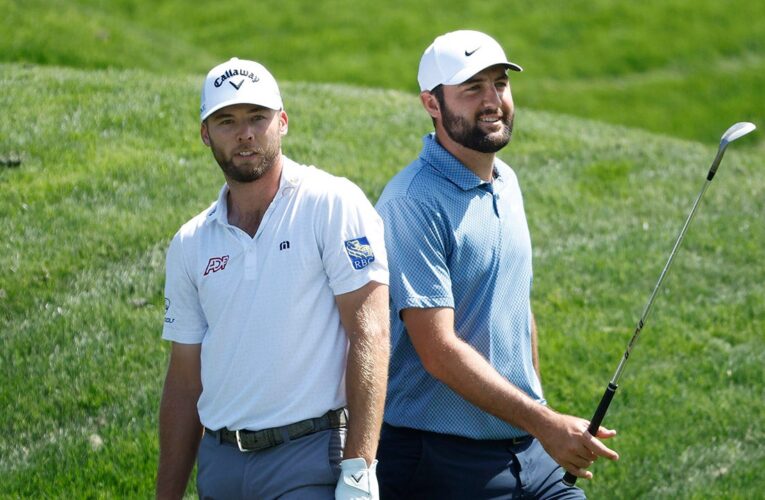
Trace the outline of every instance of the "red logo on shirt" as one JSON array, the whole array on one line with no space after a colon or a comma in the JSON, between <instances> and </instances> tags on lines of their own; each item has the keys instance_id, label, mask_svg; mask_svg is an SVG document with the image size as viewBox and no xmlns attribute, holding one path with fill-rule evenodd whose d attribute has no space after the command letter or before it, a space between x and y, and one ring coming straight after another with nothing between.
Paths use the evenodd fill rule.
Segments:
<instances>
[{"instance_id":1,"label":"red logo on shirt","mask_svg":"<svg viewBox=\"0 0 765 500\"><path fill-rule=\"evenodd\" d=\"M205 276L212 272L216 272L225 269L229 259L228 255L220 257L214 257L209 259L204 275Z\"/></svg>"}]
</instances>

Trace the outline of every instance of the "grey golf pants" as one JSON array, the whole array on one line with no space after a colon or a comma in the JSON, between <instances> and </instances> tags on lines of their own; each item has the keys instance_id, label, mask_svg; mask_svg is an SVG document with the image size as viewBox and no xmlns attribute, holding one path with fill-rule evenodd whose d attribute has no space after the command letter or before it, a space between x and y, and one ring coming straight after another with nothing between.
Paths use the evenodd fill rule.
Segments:
<instances>
[{"instance_id":1,"label":"grey golf pants","mask_svg":"<svg viewBox=\"0 0 765 500\"><path fill-rule=\"evenodd\" d=\"M222 442L213 435L205 434L200 445L198 457L197 488L200 499L239 499L324 500L334 499L334 492L339 475L346 429L329 429L295 439L264 450L243 453L233 444Z\"/></svg>"}]
</instances>

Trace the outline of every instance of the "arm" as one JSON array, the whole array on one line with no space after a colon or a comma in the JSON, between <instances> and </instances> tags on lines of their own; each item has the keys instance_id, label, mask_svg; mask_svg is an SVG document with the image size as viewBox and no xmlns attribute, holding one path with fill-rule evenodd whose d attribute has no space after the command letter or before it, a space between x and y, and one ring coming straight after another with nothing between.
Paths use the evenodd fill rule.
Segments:
<instances>
[{"instance_id":1,"label":"arm","mask_svg":"<svg viewBox=\"0 0 765 500\"><path fill-rule=\"evenodd\" d=\"M532 313L531 320L531 332L532 358L534 367L541 384L541 374L539 362L538 351L538 340L537 327L534 315Z\"/></svg>"},{"instance_id":2,"label":"arm","mask_svg":"<svg viewBox=\"0 0 765 500\"><path fill-rule=\"evenodd\" d=\"M160 407L160 452L156 488L156 498L182 498L184 493L193 467L202 433L202 428L199 418L196 405L202 390L200 368L200 360L201 344L182 344L173 342L169 365L165 381Z\"/></svg>"},{"instance_id":3,"label":"arm","mask_svg":"<svg viewBox=\"0 0 765 500\"><path fill-rule=\"evenodd\" d=\"M348 336L350 345L348 355L346 375L346 388L349 412L350 416L344 459L362 457L371 465L375 458L383 414L386 388L389 353L389 325L388 286L371 281L358 290L337 296L336 300L343 326Z\"/></svg>"},{"instance_id":4,"label":"arm","mask_svg":"<svg viewBox=\"0 0 765 500\"><path fill-rule=\"evenodd\" d=\"M458 337L454 330L454 313L452 308L439 308L421 309L411 308L402 310L402 316L412 342L426 370L472 404L514 426L525 430L538 439L550 455L566 470L580 477L591 478L592 474L586 470L599 455L616 460L619 456L587 432L588 421L582 419L557 413L533 400L497 372L482 355ZM601 428L598 437L605 438L613 436L614 432Z\"/></svg>"}]
</instances>

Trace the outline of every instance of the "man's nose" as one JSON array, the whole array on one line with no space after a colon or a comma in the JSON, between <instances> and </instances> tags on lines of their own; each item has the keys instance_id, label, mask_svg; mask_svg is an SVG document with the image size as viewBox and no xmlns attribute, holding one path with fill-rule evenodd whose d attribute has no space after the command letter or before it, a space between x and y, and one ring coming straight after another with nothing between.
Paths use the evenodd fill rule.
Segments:
<instances>
[{"instance_id":1,"label":"man's nose","mask_svg":"<svg viewBox=\"0 0 765 500\"><path fill-rule=\"evenodd\" d=\"M237 136L238 142L244 142L251 141L254 137L254 127L251 123L245 122L238 130Z\"/></svg>"},{"instance_id":2,"label":"man's nose","mask_svg":"<svg viewBox=\"0 0 765 500\"><path fill-rule=\"evenodd\" d=\"M483 95L484 105L489 105L494 107L498 107L501 102L501 98L500 91L492 86L487 88Z\"/></svg>"}]
</instances>

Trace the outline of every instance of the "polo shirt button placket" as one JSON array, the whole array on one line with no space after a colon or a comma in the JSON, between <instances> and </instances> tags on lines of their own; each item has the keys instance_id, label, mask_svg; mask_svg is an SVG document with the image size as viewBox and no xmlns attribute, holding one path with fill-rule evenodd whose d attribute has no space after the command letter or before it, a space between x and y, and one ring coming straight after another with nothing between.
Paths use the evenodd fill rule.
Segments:
<instances>
[{"instance_id":1,"label":"polo shirt button placket","mask_svg":"<svg viewBox=\"0 0 765 500\"><path fill-rule=\"evenodd\" d=\"M257 268L257 246L254 239L248 246L245 250L245 279L250 280L255 279Z\"/></svg>"}]
</instances>

